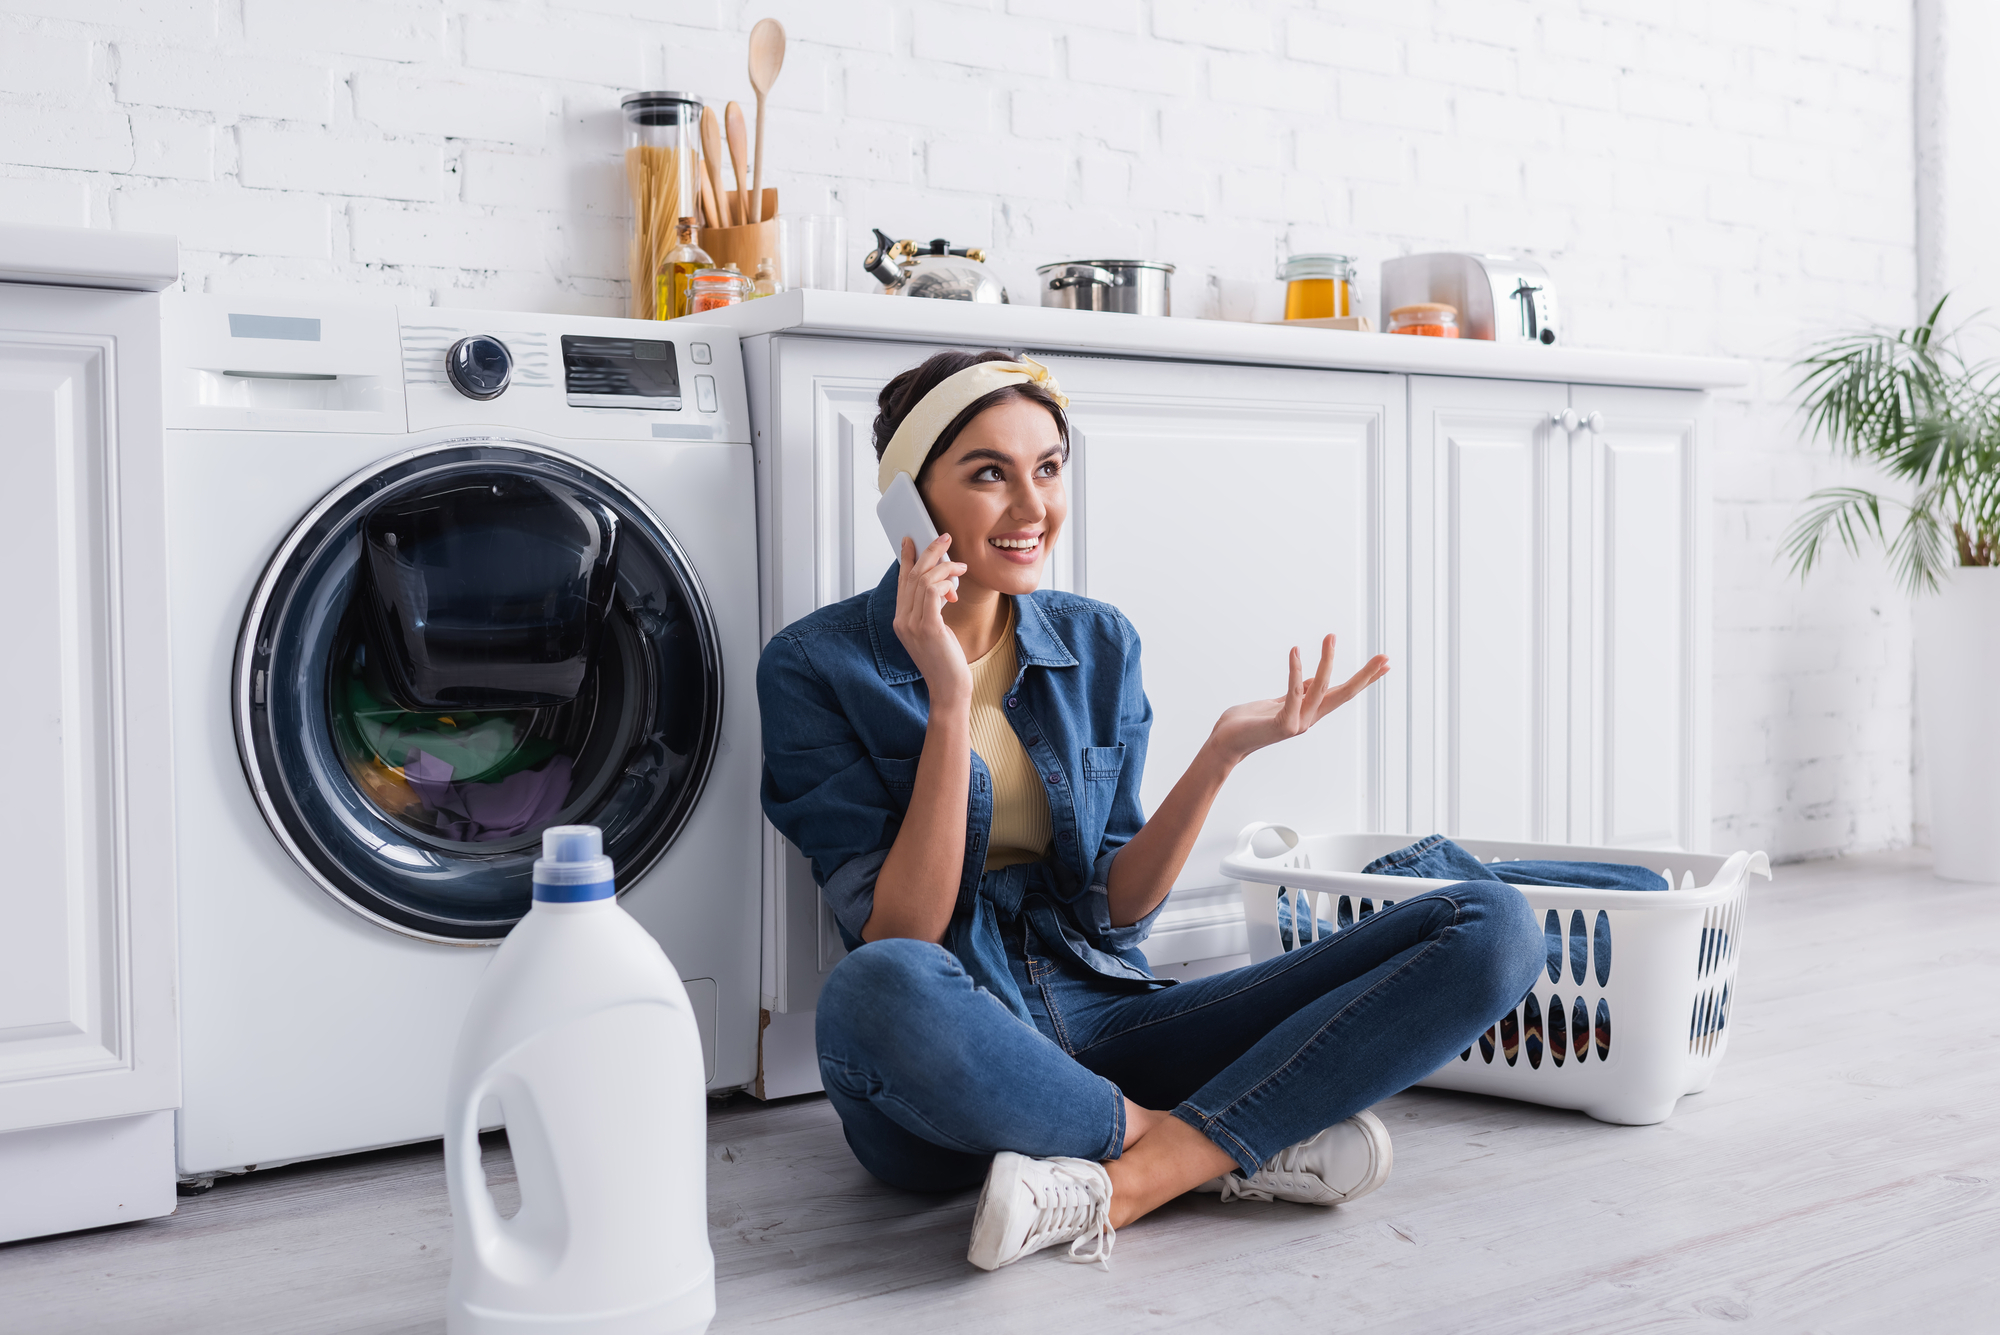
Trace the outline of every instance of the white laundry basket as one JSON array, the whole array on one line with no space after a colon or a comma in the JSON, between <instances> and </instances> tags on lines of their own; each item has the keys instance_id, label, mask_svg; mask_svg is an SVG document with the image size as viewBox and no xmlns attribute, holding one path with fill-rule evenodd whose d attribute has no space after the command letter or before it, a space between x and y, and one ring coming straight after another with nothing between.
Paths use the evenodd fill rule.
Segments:
<instances>
[{"instance_id":1,"label":"white laundry basket","mask_svg":"<svg viewBox=\"0 0 2000 1335\"><path fill-rule=\"evenodd\" d=\"M1747 884L1751 873L1771 877L1764 852L1717 855L1458 839L1459 845L1485 863L1534 859L1629 863L1659 870L1677 888L1656 892L1520 886L1549 942L1549 962L1528 995L1472 1046L1423 1081L1424 1086L1496 1095L1584 1112L1602 1121L1639 1125L1665 1120L1681 1096L1706 1088L1726 1049L1743 938ZM1412 834L1300 835L1285 827L1260 823L1246 827L1221 870L1241 886L1251 959L1259 963L1369 917L1375 910L1451 881L1360 874L1361 866L1416 841Z\"/></svg>"}]
</instances>

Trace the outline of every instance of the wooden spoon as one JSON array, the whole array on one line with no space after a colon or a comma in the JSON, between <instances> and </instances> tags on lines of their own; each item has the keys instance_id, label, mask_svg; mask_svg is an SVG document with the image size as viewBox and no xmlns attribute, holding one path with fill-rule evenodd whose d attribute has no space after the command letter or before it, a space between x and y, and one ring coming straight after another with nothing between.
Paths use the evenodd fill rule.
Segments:
<instances>
[{"instance_id":1,"label":"wooden spoon","mask_svg":"<svg viewBox=\"0 0 2000 1335\"><path fill-rule=\"evenodd\" d=\"M717 210L718 216L712 225L719 227L732 226L733 222L726 212L727 206L721 202L729 198L725 190L720 161L722 142L721 130L714 108L704 105L699 122L699 133L705 168L716 200L720 206Z\"/></svg>"},{"instance_id":2,"label":"wooden spoon","mask_svg":"<svg viewBox=\"0 0 2000 1335\"><path fill-rule=\"evenodd\" d=\"M783 27L776 19L761 19L753 28L749 40L749 78L756 96L757 121L752 189L749 222L761 221L766 96L778 76L784 59L786 40Z\"/></svg>"},{"instance_id":3,"label":"wooden spoon","mask_svg":"<svg viewBox=\"0 0 2000 1335\"><path fill-rule=\"evenodd\" d=\"M746 187L747 166L749 161L748 138L744 114L739 103L730 101L725 108L724 123L736 184L738 217L746 222L754 221Z\"/></svg>"},{"instance_id":4,"label":"wooden spoon","mask_svg":"<svg viewBox=\"0 0 2000 1335\"><path fill-rule=\"evenodd\" d=\"M710 228L726 226L720 203L713 188L712 180L706 170L697 173L703 227Z\"/></svg>"}]
</instances>

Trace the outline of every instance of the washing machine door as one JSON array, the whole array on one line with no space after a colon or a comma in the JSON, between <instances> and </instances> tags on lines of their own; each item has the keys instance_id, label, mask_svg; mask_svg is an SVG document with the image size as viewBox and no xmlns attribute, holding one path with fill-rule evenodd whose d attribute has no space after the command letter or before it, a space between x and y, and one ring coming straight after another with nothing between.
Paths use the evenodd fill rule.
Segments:
<instances>
[{"instance_id":1,"label":"washing machine door","mask_svg":"<svg viewBox=\"0 0 2000 1335\"><path fill-rule=\"evenodd\" d=\"M517 441L459 440L401 456L348 480L311 511L276 553L249 606L235 664L237 742L252 789L273 831L303 868L339 902L381 925L427 940L495 944L528 909L541 831L552 824L599 825L621 889L637 881L670 845L698 799L712 761L722 704L721 664L710 613L695 572L664 525L616 481L565 455Z\"/></svg>"}]
</instances>

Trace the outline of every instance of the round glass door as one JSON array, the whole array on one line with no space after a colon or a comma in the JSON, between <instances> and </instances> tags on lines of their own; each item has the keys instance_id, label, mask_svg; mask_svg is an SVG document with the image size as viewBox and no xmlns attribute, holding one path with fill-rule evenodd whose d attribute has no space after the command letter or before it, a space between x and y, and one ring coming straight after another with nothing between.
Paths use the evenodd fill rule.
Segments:
<instances>
[{"instance_id":1,"label":"round glass door","mask_svg":"<svg viewBox=\"0 0 2000 1335\"><path fill-rule=\"evenodd\" d=\"M721 706L720 660L710 616L695 573L664 526L616 482L575 460L529 444L463 440L394 459L346 483L314 508L271 561L247 613L234 681L238 745L255 795L275 834L322 887L360 914L410 935L463 944L496 943L527 910L541 831L554 823L599 825L622 888L638 879L669 846L698 799L712 760Z\"/></svg>"}]
</instances>

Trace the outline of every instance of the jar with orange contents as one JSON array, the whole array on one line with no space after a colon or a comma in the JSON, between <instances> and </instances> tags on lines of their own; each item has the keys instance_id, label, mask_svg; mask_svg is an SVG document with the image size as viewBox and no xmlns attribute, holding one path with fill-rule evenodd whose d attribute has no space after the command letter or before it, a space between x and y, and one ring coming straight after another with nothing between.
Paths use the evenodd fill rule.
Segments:
<instances>
[{"instance_id":1,"label":"jar with orange contents","mask_svg":"<svg viewBox=\"0 0 2000 1335\"><path fill-rule=\"evenodd\" d=\"M1449 304L1437 303L1416 303L1396 308L1390 312L1388 332L1394 334L1455 338L1460 336L1457 309Z\"/></svg>"},{"instance_id":2,"label":"jar with orange contents","mask_svg":"<svg viewBox=\"0 0 2000 1335\"><path fill-rule=\"evenodd\" d=\"M1354 314L1354 285L1355 269L1352 257L1345 254L1294 254L1281 264L1278 277L1287 283L1284 319L1289 320L1346 317Z\"/></svg>"},{"instance_id":3,"label":"jar with orange contents","mask_svg":"<svg viewBox=\"0 0 2000 1335\"><path fill-rule=\"evenodd\" d=\"M689 282L689 314L699 313L742 303L752 292L750 281L734 268L711 268L698 269Z\"/></svg>"}]
</instances>

